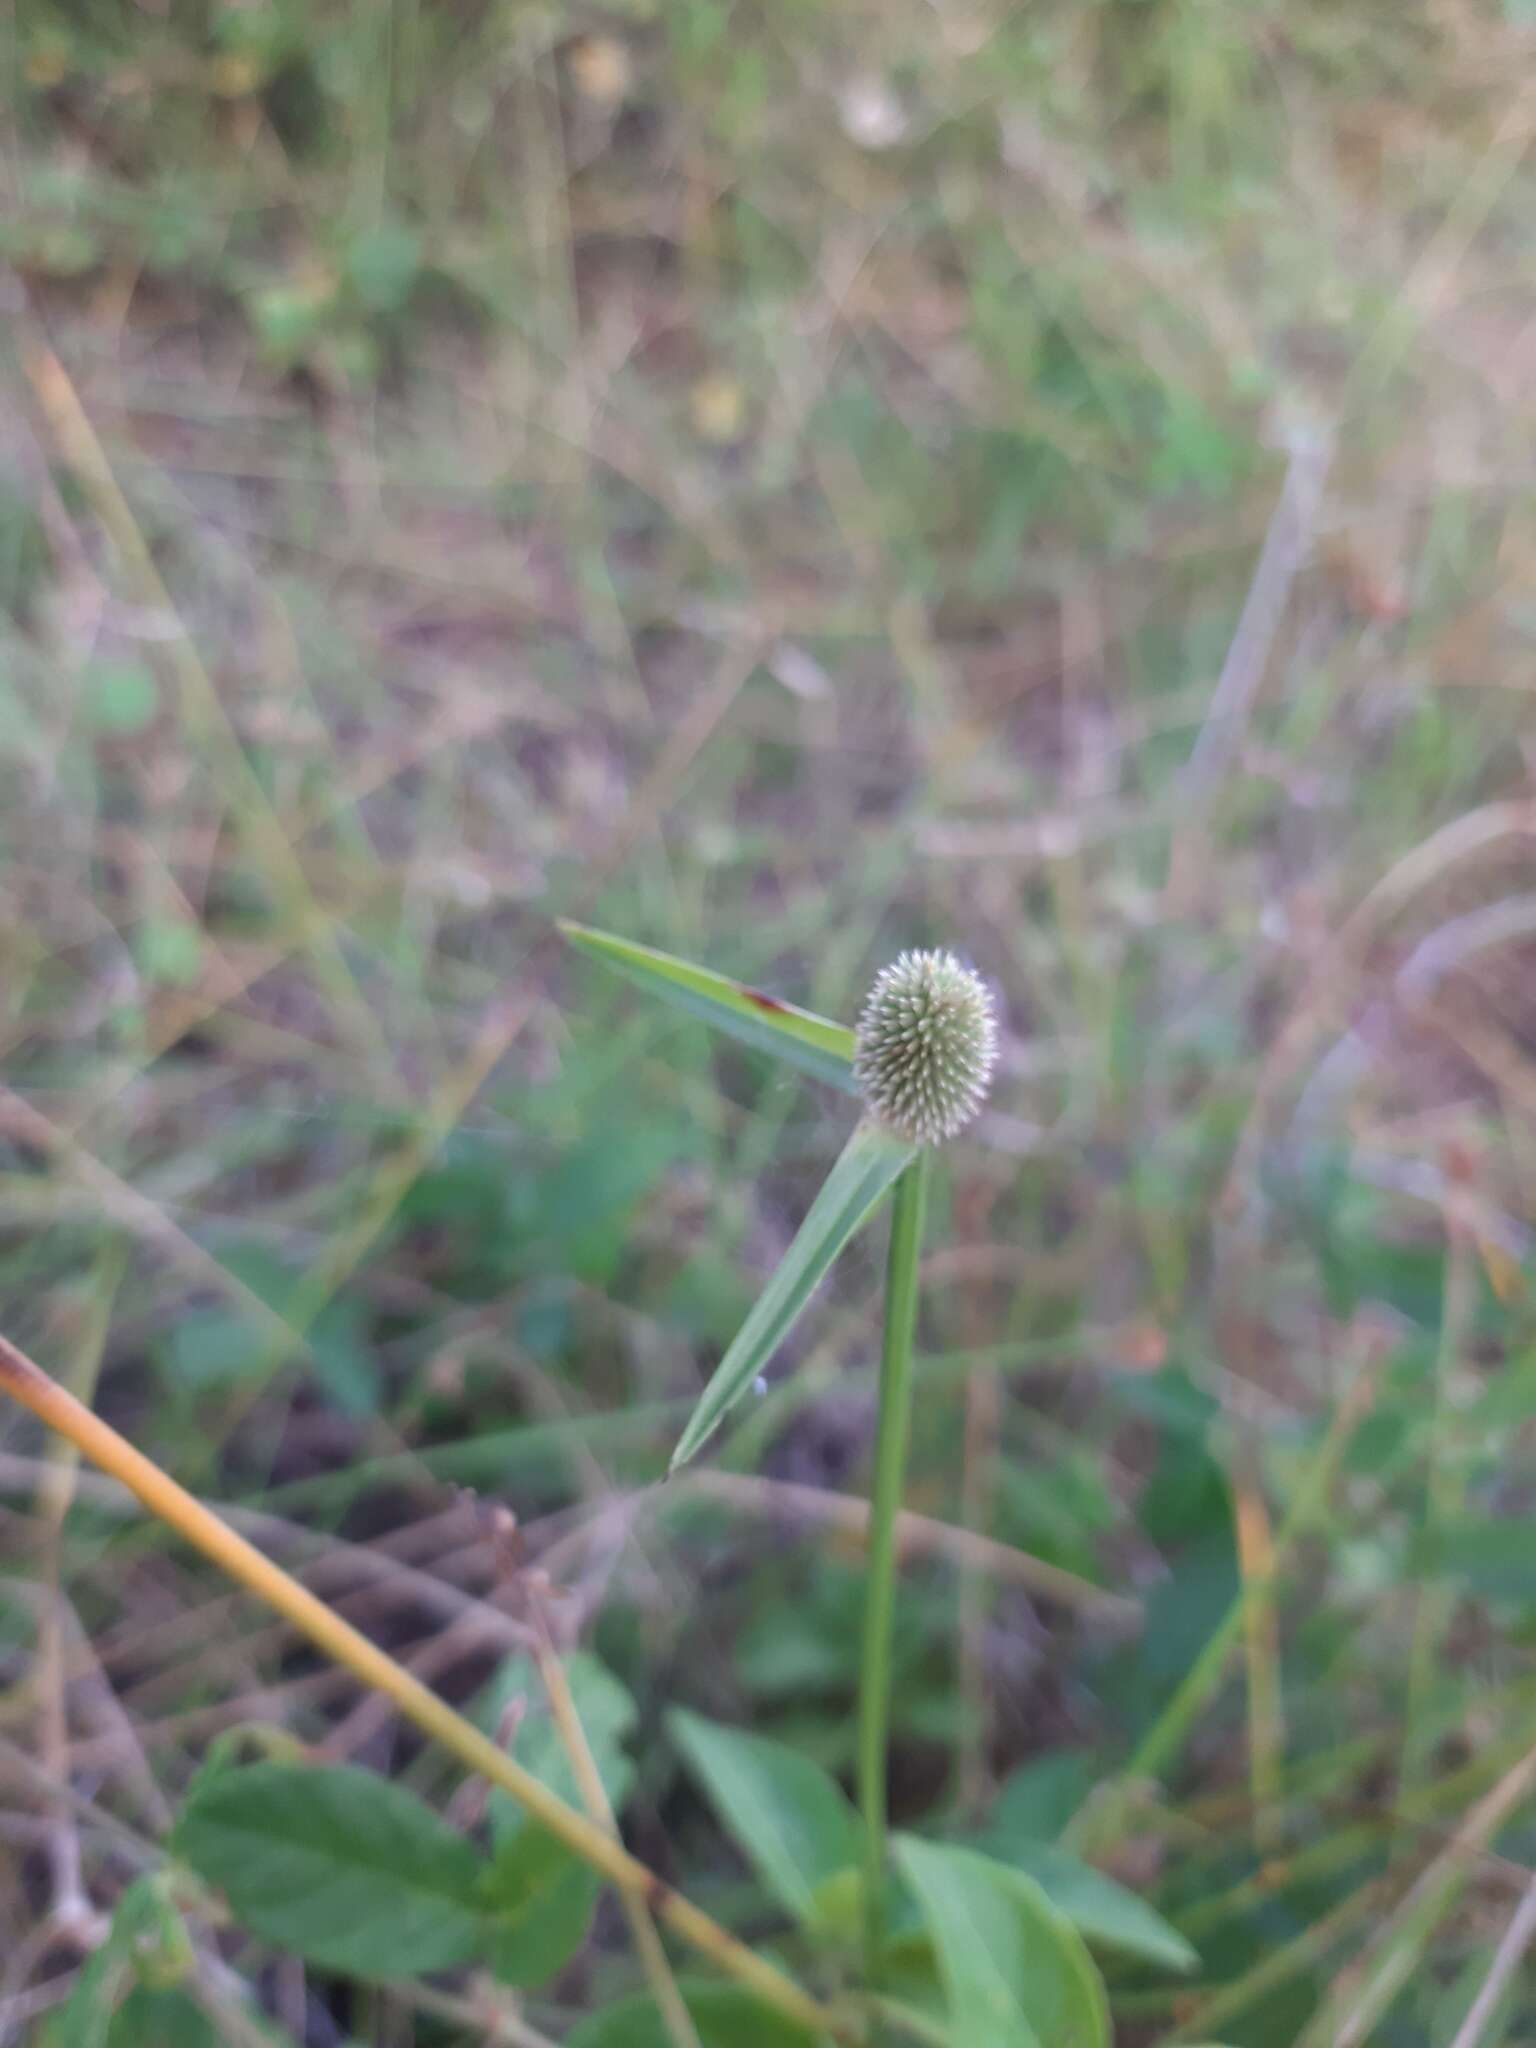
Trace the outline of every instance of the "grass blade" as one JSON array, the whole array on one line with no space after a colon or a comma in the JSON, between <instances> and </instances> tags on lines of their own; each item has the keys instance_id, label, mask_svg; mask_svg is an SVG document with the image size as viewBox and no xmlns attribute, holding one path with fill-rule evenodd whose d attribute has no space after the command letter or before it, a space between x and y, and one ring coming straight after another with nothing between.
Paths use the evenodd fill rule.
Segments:
<instances>
[{"instance_id":1,"label":"grass blade","mask_svg":"<svg viewBox=\"0 0 1536 2048\"><path fill-rule=\"evenodd\" d=\"M699 1449L769 1361L839 1252L862 1224L919 1149L867 1121L860 1123L830 1172L796 1236L747 1317L697 1404L672 1457L671 1468L674 1472Z\"/></svg>"},{"instance_id":2,"label":"grass blade","mask_svg":"<svg viewBox=\"0 0 1536 2048\"><path fill-rule=\"evenodd\" d=\"M558 927L572 946L618 971L644 989L760 1051L764 1051L850 1093L856 1092L852 1071L854 1031L738 981L646 946L563 919Z\"/></svg>"}]
</instances>

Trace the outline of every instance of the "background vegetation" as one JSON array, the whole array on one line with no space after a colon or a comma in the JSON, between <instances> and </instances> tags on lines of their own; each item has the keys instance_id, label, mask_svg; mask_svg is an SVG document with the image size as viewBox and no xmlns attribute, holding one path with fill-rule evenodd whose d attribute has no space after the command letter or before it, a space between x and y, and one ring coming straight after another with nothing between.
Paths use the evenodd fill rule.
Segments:
<instances>
[{"instance_id":1,"label":"background vegetation","mask_svg":"<svg viewBox=\"0 0 1536 2048\"><path fill-rule=\"evenodd\" d=\"M854 1247L761 1398L693 1476L653 1490L680 1422L847 1132L847 1104L695 1029L560 950L551 917L584 916L850 1020L873 971L906 943L958 944L997 987L1007 1023L994 1105L935 1182L910 1503L956 1532L912 1557L901 1588L893 1807L898 1823L1095 1861L1194 1945L1197 1966L1105 1944L1119 2040L1427 2044L1536 2040L1536 1993L1477 1999L1530 1878L1536 1730L1531 1127L1536 1100L1530 693L1536 632L1534 14L1527 0L1152 0L453 6L27 0L8 14L0 495L0 1326L450 1695L493 1715L530 1566L634 1763L624 1828L645 1858L748 1934L774 1916L687 1764L677 1707L773 1736L847 1776L862 1555L825 1495L865 1490L878 1333L879 1237ZM62 2005L212 1742L251 1723L448 1800L441 1764L10 1413L0 1420L0 2041L20 2042ZM521 2023L554 2037L634 1982L622 1919L605 1905L563 1976L525 1998L479 1977L363 1986L214 1925L204 1901L188 1917L198 2022L301 2042L460 2043Z\"/></svg>"}]
</instances>

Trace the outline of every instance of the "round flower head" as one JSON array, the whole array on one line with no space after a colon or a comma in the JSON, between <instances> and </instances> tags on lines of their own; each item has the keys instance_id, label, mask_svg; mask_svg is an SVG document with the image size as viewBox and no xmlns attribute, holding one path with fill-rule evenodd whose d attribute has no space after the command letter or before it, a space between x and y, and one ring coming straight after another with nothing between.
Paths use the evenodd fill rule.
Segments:
<instances>
[{"instance_id":1,"label":"round flower head","mask_svg":"<svg viewBox=\"0 0 1536 2048\"><path fill-rule=\"evenodd\" d=\"M882 1123L912 1143L933 1144L953 1136L972 1120L986 1096L996 1056L997 1028L993 999L982 980L947 951L908 951L880 972L867 999L857 1030L854 1072L865 1103Z\"/></svg>"}]
</instances>

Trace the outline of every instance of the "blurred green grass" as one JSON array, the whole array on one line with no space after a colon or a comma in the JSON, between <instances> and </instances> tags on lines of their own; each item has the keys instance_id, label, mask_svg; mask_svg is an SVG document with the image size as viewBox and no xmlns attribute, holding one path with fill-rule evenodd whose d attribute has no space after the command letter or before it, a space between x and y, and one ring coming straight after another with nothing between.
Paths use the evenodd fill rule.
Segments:
<instances>
[{"instance_id":1,"label":"blurred green grass","mask_svg":"<svg viewBox=\"0 0 1536 2048\"><path fill-rule=\"evenodd\" d=\"M1115 1769L1156 1723L1257 1553L1287 1505L1363 1352L1386 1354L1325 1517L1177 1758L1104 1852L1198 1938L1214 1998L1381 1876L1380 1912L1220 2025L1232 2043L1287 2043L1529 1726L1534 1605L1528 1550L1532 1046L1529 905L1533 356L1530 10L1103 0L1101 5L461 7L33 5L12 15L4 217L7 401L0 429L0 1296L9 1333L70 1374L187 1483L360 1539L410 1540L467 1481L506 1501L581 1588L593 1632L644 1702L735 1713L846 1765L858 1554L822 1534L776 1545L717 1500L615 1549L612 1517L647 1479L846 1131L838 1102L657 1013L559 953L550 919L584 916L848 1019L874 969L907 942L958 943L999 988L1010 1030L993 1114L946 1170L929 1276L914 1504L1146 1599L1136 1640L926 1568L905 1591L897 1805L919 1815L1058 1748ZM64 1583L161 1783L175 1790L210 1728L271 1702L316 1736L331 1713L270 1640L246 1661L149 1626L218 1596L188 1564L84 1495L64 1532ZM794 1363L723 1453L765 1477L840 1486L865 1470L876 1267L855 1249ZM1422 1966L1372 2039L1445 2041L1472 2000L1531 1845L1516 1828L1422 1939ZM4 1515L24 1568L0 1593L0 1733L31 1739L32 1575L51 1541L14 1461ZM1287 475L1306 515L1266 650L1228 658ZM1126 2038L1165 2039L1205 1995L1124 1977ZM4 1850L0 1917L42 1927L36 1860ZM647 1796L705 1864L714 1851L657 1757ZM1282 1736L1251 1715L1274 1683Z\"/></svg>"}]
</instances>

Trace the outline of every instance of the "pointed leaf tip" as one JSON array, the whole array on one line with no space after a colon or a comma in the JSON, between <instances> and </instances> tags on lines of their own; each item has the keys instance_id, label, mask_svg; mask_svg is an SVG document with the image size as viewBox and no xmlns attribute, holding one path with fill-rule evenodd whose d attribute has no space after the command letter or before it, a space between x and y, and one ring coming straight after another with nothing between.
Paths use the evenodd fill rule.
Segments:
<instances>
[{"instance_id":1,"label":"pointed leaf tip","mask_svg":"<svg viewBox=\"0 0 1536 2048\"><path fill-rule=\"evenodd\" d=\"M571 946L610 967L655 996L739 1040L849 1093L857 1093L853 1075L854 1034L851 1029L734 979L647 946L565 919L556 919L556 927Z\"/></svg>"},{"instance_id":2,"label":"pointed leaf tip","mask_svg":"<svg viewBox=\"0 0 1536 2048\"><path fill-rule=\"evenodd\" d=\"M860 1123L829 1173L787 1252L765 1286L704 1391L673 1454L669 1471L674 1473L699 1450L774 1355L833 1261L917 1154L918 1147L867 1120Z\"/></svg>"}]
</instances>

